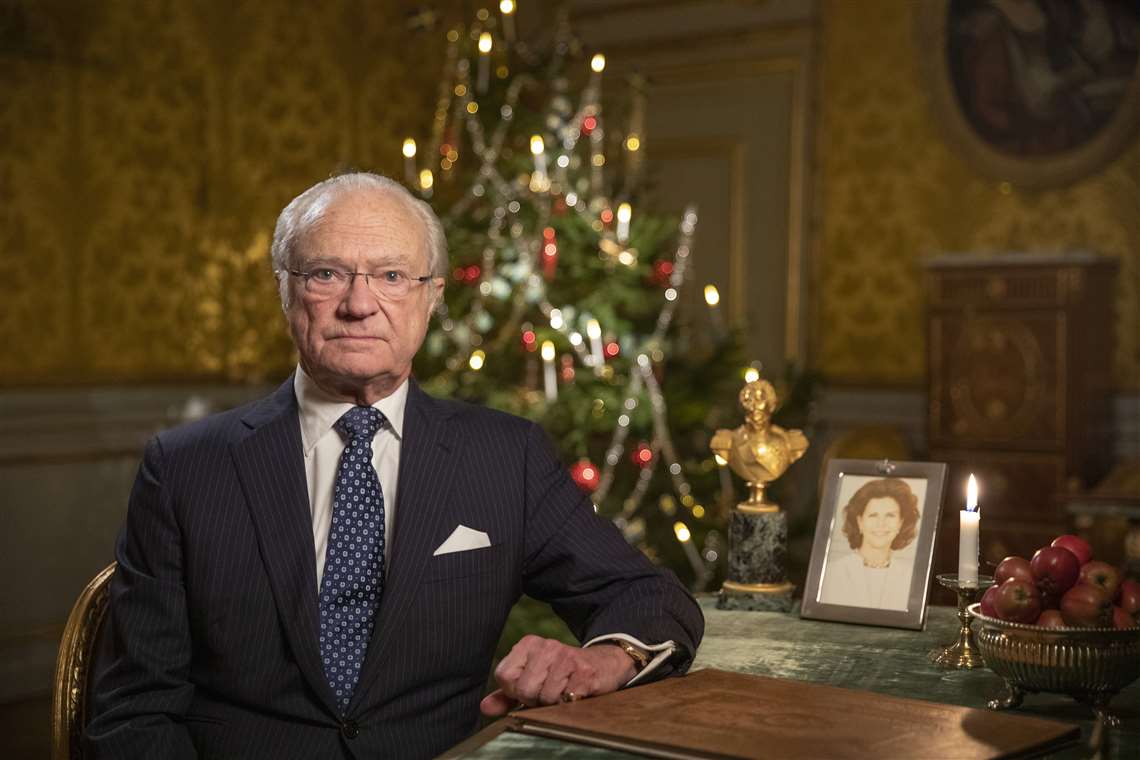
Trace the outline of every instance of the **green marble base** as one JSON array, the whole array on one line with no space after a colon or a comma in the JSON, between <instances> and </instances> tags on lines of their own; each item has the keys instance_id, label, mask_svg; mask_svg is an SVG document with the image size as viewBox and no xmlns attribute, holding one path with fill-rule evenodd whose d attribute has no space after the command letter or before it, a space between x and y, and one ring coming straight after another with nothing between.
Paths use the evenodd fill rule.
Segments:
<instances>
[{"instance_id":1,"label":"green marble base","mask_svg":"<svg viewBox=\"0 0 1140 760\"><path fill-rule=\"evenodd\" d=\"M786 580L787 528L786 515L782 512L753 514L734 509L730 515L728 530L729 542L728 579L737 583L752 584L783 584Z\"/></svg>"},{"instance_id":2,"label":"green marble base","mask_svg":"<svg viewBox=\"0 0 1140 760\"><path fill-rule=\"evenodd\" d=\"M747 513L735 508L731 513L728 529L730 550L726 583L718 595L716 608L724 610L790 612L793 606L794 587L786 581L787 528L786 517L783 512Z\"/></svg>"},{"instance_id":3,"label":"green marble base","mask_svg":"<svg viewBox=\"0 0 1140 760\"><path fill-rule=\"evenodd\" d=\"M722 590L717 595L716 608L722 610L766 611L775 612L790 612L794 606L794 589L785 592L775 593L751 593Z\"/></svg>"}]
</instances>

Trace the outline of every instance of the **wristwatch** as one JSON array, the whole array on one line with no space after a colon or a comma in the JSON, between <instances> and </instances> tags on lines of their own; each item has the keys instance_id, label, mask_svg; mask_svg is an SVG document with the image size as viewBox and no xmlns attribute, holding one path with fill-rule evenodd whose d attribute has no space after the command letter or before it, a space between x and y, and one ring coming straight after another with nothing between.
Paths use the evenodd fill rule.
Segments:
<instances>
[{"instance_id":1,"label":"wristwatch","mask_svg":"<svg viewBox=\"0 0 1140 760\"><path fill-rule=\"evenodd\" d=\"M635 672L641 672L649 663L649 658L645 652L626 641L621 639L614 639L607 643L612 643L621 648L635 663Z\"/></svg>"}]
</instances>

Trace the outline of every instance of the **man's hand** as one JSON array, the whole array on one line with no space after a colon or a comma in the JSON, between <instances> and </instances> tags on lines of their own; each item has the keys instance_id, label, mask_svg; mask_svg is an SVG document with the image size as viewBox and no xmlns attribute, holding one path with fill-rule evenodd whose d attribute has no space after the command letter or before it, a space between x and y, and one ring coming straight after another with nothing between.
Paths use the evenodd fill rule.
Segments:
<instances>
[{"instance_id":1,"label":"man's hand","mask_svg":"<svg viewBox=\"0 0 1140 760\"><path fill-rule=\"evenodd\" d=\"M633 659L616 645L599 644L583 649L533 635L522 638L499 664L494 675L500 688L484 698L480 705L481 712L488 717L502 716L518 705L533 706L555 704L562 700L564 694L572 694L576 697L596 696L614 691L631 679L636 673Z\"/></svg>"}]
</instances>

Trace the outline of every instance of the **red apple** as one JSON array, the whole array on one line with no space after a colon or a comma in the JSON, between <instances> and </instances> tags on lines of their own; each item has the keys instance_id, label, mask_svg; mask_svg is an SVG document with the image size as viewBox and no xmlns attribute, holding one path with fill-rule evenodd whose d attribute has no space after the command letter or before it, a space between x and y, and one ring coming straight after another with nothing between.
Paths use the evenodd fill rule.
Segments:
<instances>
[{"instance_id":1,"label":"red apple","mask_svg":"<svg viewBox=\"0 0 1140 760\"><path fill-rule=\"evenodd\" d=\"M1053 540L1050 546L1064 548L1069 550L1077 557L1079 564L1083 565L1091 560L1092 556L1092 550L1090 544L1086 541L1078 536L1069 534L1060 536Z\"/></svg>"},{"instance_id":2,"label":"red apple","mask_svg":"<svg viewBox=\"0 0 1140 760\"><path fill-rule=\"evenodd\" d=\"M1075 555L1067 549L1049 546L1039 549L1034 555L1030 564L1038 586L1045 595L1061 596L1076 584L1080 573L1080 565Z\"/></svg>"},{"instance_id":3,"label":"red apple","mask_svg":"<svg viewBox=\"0 0 1140 760\"><path fill-rule=\"evenodd\" d=\"M1011 579L999 586L993 601L994 609L998 617L1004 620L1021 623L1033 623L1038 617L1041 611L1040 604L1040 593L1034 584L1022 580Z\"/></svg>"},{"instance_id":4,"label":"red apple","mask_svg":"<svg viewBox=\"0 0 1140 760\"><path fill-rule=\"evenodd\" d=\"M1120 573L1118 569L1102 561L1089 561L1080 568L1079 582L1099 586L1104 589L1110 599L1115 599L1120 586Z\"/></svg>"},{"instance_id":5,"label":"red apple","mask_svg":"<svg viewBox=\"0 0 1140 760\"><path fill-rule=\"evenodd\" d=\"M1113 617L1112 602L1101 587L1087 584L1079 584L1065 593L1061 600L1060 611L1067 625L1081 627L1111 627Z\"/></svg>"},{"instance_id":6,"label":"red apple","mask_svg":"<svg viewBox=\"0 0 1140 760\"><path fill-rule=\"evenodd\" d=\"M994 598L998 590L999 586L995 585L987 589L980 601L980 612L984 615L991 617L999 617L993 605Z\"/></svg>"},{"instance_id":7,"label":"red apple","mask_svg":"<svg viewBox=\"0 0 1140 760\"><path fill-rule=\"evenodd\" d=\"M1129 579L1121 583L1120 591L1119 606L1135 620L1140 625L1140 584L1133 580Z\"/></svg>"},{"instance_id":8,"label":"red apple","mask_svg":"<svg viewBox=\"0 0 1140 760\"><path fill-rule=\"evenodd\" d=\"M1131 628L1137 625L1132 616L1119 607L1113 606L1113 627L1118 629L1125 628Z\"/></svg>"},{"instance_id":9,"label":"red apple","mask_svg":"<svg viewBox=\"0 0 1140 760\"><path fill-rule=\"evenodd\" d=\"M1000 586L1007 580L1012 578L1036 584L1036 579L1031 568L1029 561L1019 556L1008 556L996 566L994 576L995 586Z\"/></svg>"},{"instance_id":10,"label":"red apple","mask_svg":"<svg viewBox=\"0 0 1140 760\"><path fill-rule=\"evenodd\" d=\"M1042 611L1035 624L1042 627L1051 628L1058 628L1065 627L1065 622L1059 610L1052 609Z\"/></svg>"}]
</instances>

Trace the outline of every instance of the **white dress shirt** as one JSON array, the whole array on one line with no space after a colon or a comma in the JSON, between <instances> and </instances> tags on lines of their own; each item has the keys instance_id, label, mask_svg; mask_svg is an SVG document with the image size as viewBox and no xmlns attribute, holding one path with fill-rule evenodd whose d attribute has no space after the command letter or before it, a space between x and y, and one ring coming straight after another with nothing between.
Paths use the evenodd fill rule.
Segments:
<instances>
[{"instance_id":1,"label":"white dress shirt","mask_svg":"<svg viewBox=\"0 0 1140 760\"><path fill-rule=\"evenodd\" d=\"M294 379L294 390L298 402L305 471L309 494L316 559L316 573L318 592L323 576L328 539L331 525L335 477L346 443L332 425L355 404L335 399L318 387L298 364ZM372 462L379 478L384 501L385 545L392 546L401 442L408 383L406 379L392 394L371 405L384 414L389 423L377 431L372 443L373 457ZM385 552L385 566L390 552Z\"/></svg>"}]
</instances>

